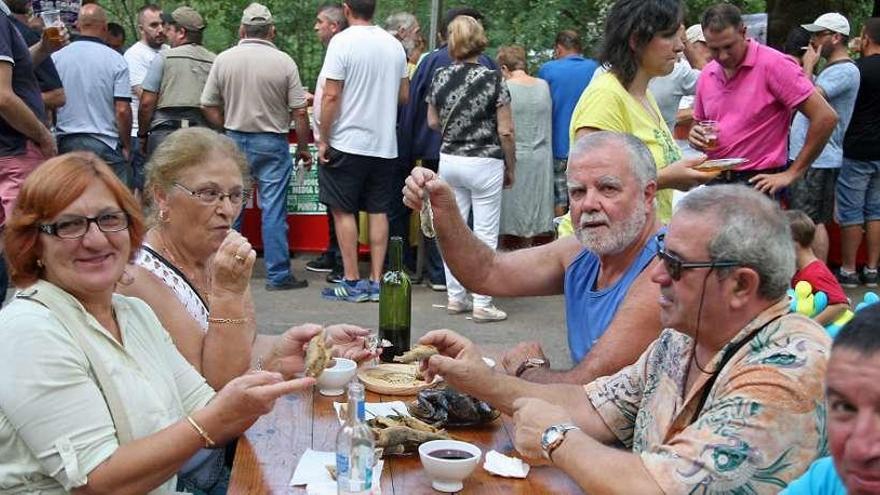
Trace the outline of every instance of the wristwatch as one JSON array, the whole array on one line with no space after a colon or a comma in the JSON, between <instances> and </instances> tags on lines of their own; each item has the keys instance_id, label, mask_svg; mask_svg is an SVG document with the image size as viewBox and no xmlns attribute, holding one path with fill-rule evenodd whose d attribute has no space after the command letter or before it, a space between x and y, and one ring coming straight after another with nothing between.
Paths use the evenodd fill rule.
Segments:
<instances>
[{"instance_id":1,"label":"wristwatch","mask_svg":"<svg viewBox=\"0 0 880 495\"><path fill-rule=\"evenodd\" d=\"M543 358L530 357L520 364L516 370L514 376L519 377L528 369L543 367L549 367L549 363Z\"/></svg>"},{"instance_id":2,"label":"wristwatch","mask_svg":"<svg viewBox=\"0 0 880 495\"><path fill-rule=\"evenodd\" d=\"M551 456L554 450L560 446L564 440L568 431L573 430L580 430L580 428L570 423L563 423L548 427L543 433L541 439L541 446L547 459L552 461Z\"/></svg>"}]
</instances>

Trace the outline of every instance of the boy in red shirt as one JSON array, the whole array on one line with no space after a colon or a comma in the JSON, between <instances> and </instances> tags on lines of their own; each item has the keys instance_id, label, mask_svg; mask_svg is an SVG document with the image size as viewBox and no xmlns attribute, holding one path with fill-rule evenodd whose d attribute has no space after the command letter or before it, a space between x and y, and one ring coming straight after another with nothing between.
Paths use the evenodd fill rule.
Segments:
<instances>
[{"instance_id":1,"label":"boy in red shirt","mask_svg":"<svg viewBox=\"0 0 880 495\"><path fill-rule=\"evenodd\" d=\"M803 281L811 283L813 295L820 290L827 295L828 301L826 308L812 318L823 327L833 322L847 310L850 309L849 301L845 293L833 274L824 263L816 257L811 247L814 238L816 226L809 216L802 211L796 209L785 211L791 229L795 247L797 271L792 279L791 286L795 287L798 282Z\"/></svg>"}]
</instances>

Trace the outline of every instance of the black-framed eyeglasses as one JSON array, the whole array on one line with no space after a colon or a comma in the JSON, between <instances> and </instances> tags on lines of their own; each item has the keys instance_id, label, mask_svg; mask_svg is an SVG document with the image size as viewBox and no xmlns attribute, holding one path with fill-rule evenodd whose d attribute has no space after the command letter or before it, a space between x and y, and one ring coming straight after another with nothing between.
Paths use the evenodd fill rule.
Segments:
<instances>
[{"instance_id":1,"label":"black-framed eyeglasses","mask_svg":"<svg viewBox=\"0 0 880 495\"><path fill-rule=\"evenodd\" d=\"M657 234L657 240L659 247L657 255L664 263L665 268L673 281L679 281L684 270L699 268L726 268L740 266L741 263L734 261L726 261L722 260L716 261L701 261L687 262L675 255L666 251L664 242L665 234Z\"/></svg>"},{"instance_id":2,"label":"black-framed eyeglasses","mask_svg":"<svg viewBox=\"0 0 880 495\"><path fill-rule=\"evenodd\" d=\"M89 230L90 224L94 223L100 231L107 233L125 230L129 227L130 220L129 216L125 211L119 211L104 213L93 217L79 216L67 216L56 222L49 224L43 224L39 225L39 231L43 233L66 239L77 239L83 237Z\"/></svg>"},{"instance_id":3,"label":"black-framed eyeglasses","mask_svg":"<svg viewBox=\"0 0 880 495\"><path fill-rule=\"evenodd\" d=\"M224 193L217 189L213 188L205 188L194 191L178 183L173 184L182 189L205 204L212 205L223 200L224 198L228 198L232 204L236 206L240 205L249 198L248 192L244 190L233 190L227 193Z\"/></svg>"}]
</instances>

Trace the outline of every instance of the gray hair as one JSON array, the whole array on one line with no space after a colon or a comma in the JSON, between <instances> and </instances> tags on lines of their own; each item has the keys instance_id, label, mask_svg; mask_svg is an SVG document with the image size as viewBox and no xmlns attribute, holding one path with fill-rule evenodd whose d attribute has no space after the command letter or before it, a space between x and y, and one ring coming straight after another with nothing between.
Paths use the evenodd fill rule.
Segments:
<instances>
[{"instance_id":1,"label":"gray hair","mask_svg":"<svg viewBox=\"0 0 880 495\"><path fill-rule=\"evenodd\" d=\"M712 217L712 223L719 226L708 247L709 254L712 261L734 261L753 269L758 273L760 281L758 292L760 296L770 300L777 300L784 295L795 272L795 253L789 224L779 205L753 188L742 185L720 185L699 188L685 195L676 206L674 216L681 212ZM724 273L730 269L723 269L718 271Z\"/></svg>"},{"instance_id":2,"label":"gray hair","mask_svg":"<svg viewBox=\"0 0 880 495\"><path fill-rule=\"evenodd\" d=\"M395 35L400 29L411 30L418 22L416 17L412 14L408 12L399 12L389 16L385 22L384 29L393 35Z\"/></svg>"},{"instance_id":3,"label":"gray hair","mask_svg":"<svg viewBox=\"0 0 880 495\"><path fill-rule=\"evenodd\" d=\"M654 159L648 148L641 140L630 134L611 131L597 131L578 138L575 141L569 152L569 162L592 151L593 149L607 146L622 147L626 150L630 158L629 162L630 168L642 189L651 181L657 182L657 171Z\"/></svg>"},{"instance_id":4,"label":"gray hair","mask_svg":"<svg viewBox=\"0 0 880 495\"><path fill-rule=\"evenodd\" d=\"M323 14L327 19L329 21L337 25L340 31L344 30L349 26L346 18L344 15L343 5L339 3L328 3L319 7L318 14Z\"/></svg>"}]
</instances>

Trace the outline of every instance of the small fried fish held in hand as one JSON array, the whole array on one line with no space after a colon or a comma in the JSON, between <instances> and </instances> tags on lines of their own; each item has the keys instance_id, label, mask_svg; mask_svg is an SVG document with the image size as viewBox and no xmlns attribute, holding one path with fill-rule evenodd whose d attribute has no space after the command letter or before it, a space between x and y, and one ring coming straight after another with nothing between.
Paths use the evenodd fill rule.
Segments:
<instances>
[{"instance_id":1,"label":"small fried fish held in hand","mask_svg":"<svg viewBox=\"0 0 880 495\"><path fill-rule=\"evenodd\" d=\"M309 341L306 352L305 367L305 376L318 378L325 368L329 367L332 362L332 354L331 349L327 347L325 337L325 330L322 330L319 334L315 336Z\"/></svg>"},{"instance_id":2,"label":"small fried fish held in hand","mask_svg":"<svg viewBox=\"0 0 880 495\"><path fill-rule=\"evenodd\" d=\"M433 214L429 195L426 190L423 196L423 205L420 213L421 227L422 232L426 238L432 239L436 237L436 233L434 229Z\"/></svg>"},{"instance_id":3,"label":"small fried fish held in hand","mask_svg":"<svg viewBox=\"0 0 880 495\"><path fill-rule=\"evenodd\" d=\"M437 347L430 345L417 345L410 350L399 356L394 356L393 361L403 363L411 363L423 360L438 353Z\"/></svg>"}]
</instances>

